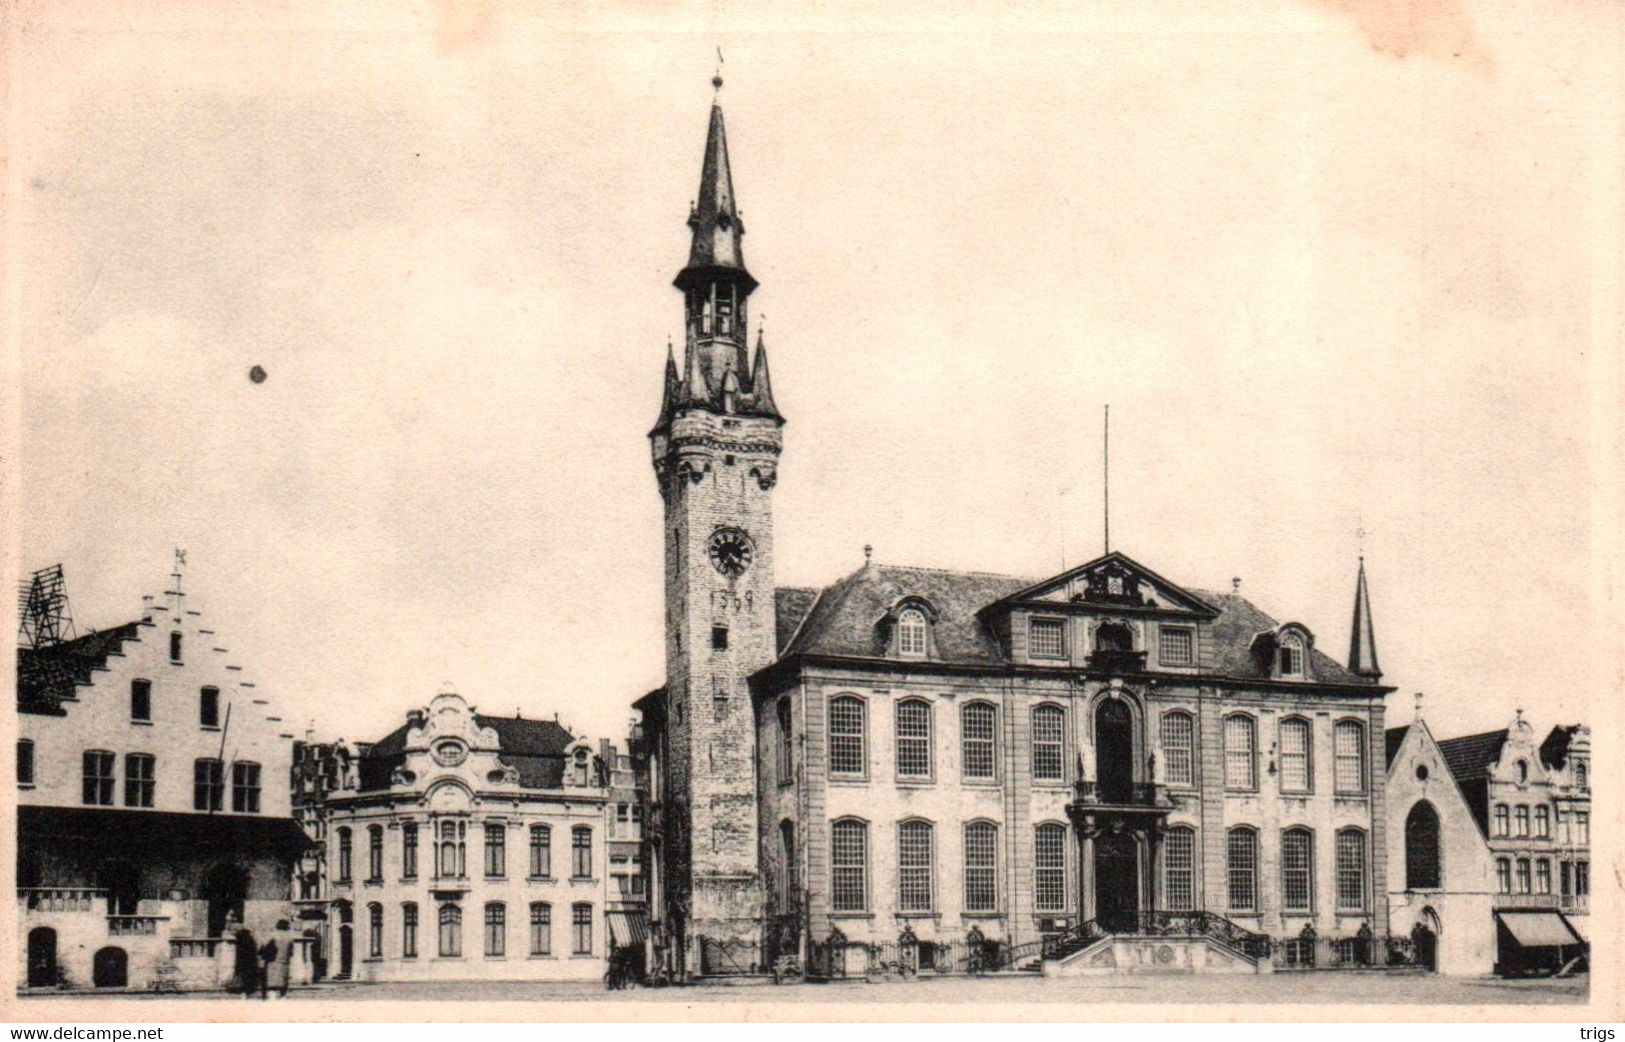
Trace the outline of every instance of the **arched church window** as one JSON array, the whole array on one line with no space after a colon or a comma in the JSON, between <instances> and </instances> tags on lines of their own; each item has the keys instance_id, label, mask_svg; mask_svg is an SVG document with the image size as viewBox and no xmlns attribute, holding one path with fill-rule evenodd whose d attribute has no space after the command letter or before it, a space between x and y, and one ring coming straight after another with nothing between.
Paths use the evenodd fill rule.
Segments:
<instances>
[{"instance_id":1,"label":"arched church window","mask_svg":"<svg viewBox=\"0 0 1625 1042\"><path fill-rule=\"evenodd\" d=\"M1406 889L1438 888L1441 884L1440 853L1440 824L1437 812L1428 801L1420 801L1410 810L1405 823Z\"/></svg>"}]
</instances>

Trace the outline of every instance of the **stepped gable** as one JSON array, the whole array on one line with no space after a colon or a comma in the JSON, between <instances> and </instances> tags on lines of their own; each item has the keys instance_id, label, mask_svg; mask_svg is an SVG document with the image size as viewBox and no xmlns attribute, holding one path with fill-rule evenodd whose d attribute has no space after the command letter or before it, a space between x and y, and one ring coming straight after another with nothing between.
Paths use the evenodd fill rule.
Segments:
<instances>
[{"instance_id":1,"label":"stepped gable","mask_svg":"<svg viewBox=\"0 0 1625 1042\"><path fill-rule=\"evenodd\" d=\"M19 712L46 715L65 715L61 702L75 698L75 687L91 682L93 672L106 668L107 659L112 655L121 653L120 648L125 641L138 639L140 620L41 648L19 647L17 662L17 700Z\"/></svg>"}]
</instances>

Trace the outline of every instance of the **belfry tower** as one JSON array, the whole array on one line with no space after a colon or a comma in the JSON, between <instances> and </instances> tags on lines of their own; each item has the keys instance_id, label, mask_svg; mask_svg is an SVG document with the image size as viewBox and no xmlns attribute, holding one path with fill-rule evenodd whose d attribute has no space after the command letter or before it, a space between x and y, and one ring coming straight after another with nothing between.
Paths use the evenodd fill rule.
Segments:
<instances>
[{"instance_id":1,"label":"belfry tower","mask_svg":"<svg viewBox=\"0 0 1625 1042\"><path fill-rule=\"evenodd\" d=\"M681 369L668 346L661 411L650 435L654 468L664 504L666 619L666 836L669 937L682 950L688 973L704 972L702 938L726 944L754 943L761 934L762 894L759 876L754 717L747 680L776 658L772 502L784 421L773 402L765 347L758 333L753 360L749 351L748 299L758 284L745 267L742 250L744 229L734 197L722 109L712 104L698 194L687 220L692 236L689 259L673 283L683 294L685 330Z\"/></svg>"}]
</instances>

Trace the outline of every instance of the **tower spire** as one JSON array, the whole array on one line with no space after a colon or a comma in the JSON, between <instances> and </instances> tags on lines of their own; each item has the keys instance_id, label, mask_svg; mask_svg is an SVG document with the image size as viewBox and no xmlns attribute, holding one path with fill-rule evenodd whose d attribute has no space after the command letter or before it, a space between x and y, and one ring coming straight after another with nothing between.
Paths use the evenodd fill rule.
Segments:
<instances>
[{"instance_id":1,"label":"tower spire","mask_svg":"<svg viewBox=\"0 0 1625 1042\"><path fill-rule=\"evenodd\" d=\"M1376 653L1373 623L1363 556L1362 552L1359 561L1356 594L1354 603L1348 669L1354 674L1374 680L1379 679L1381 675Z\"/></svg>"},{"instance_id":2,"label":"tower spire","mask_svg":"<svg viewBox=\"0 0 1625 1042\"><path fill-rule=\"evenodd\" d=\"M759 328L758 337L752 369L752 379L750 387L750 398L753 411L759 415L773 418L782 419L773 400L767 353L765 346L763 333Z\"/></svg>"}]
</instances>

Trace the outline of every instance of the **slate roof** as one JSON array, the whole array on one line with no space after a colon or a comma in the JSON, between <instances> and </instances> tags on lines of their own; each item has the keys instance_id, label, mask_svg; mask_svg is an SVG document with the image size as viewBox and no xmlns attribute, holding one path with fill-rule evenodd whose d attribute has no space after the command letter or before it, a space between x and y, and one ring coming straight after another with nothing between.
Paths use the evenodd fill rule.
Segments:
<instances>
[{"instance_id":1,"label":"slate roof","mask_svg":"<svg viewBox=\"0 0 1625 1042\"><path fill-rule=\"evenodd\" d=\"M563 786L566 749L576 739L555 720L534 720L518 717L492 717L476 714L475 721L480 726L496 730L500 749L499 761L518 769L521 788L555 789ZM405 762L405 743L411 723L402 725L368 748L358 761L361 792L389 788L391 773Z\"/></svg>"},{"instance_id":2,"label":"slate roof","mask_svg":"<svg viewBox=\"0 0 1625 1042\"><path fill-rule=\"evenodd\" d=\"M989 605L1036 584L1037 580L1012 576L870 563L818 592L803 588L778 589L776 626L781 659L798 653L851 657L878 657L884 655L883 636L876 624L898 600L909 595L925 598L939 613L933 627L934 661L967 665L997 665L1007 661L996 637L977 613ZM1220 611L1212 625L1215 658L1211 672L1241 679L1268 679L1271 662L1252 645L1259 632L1276 629L1279 623L1240 595L1189 589L1189 593ZM1325 683L1358 685L1369 684L1317 649L1310 652L1315 680Z\"/></svg>"},{"instance_id":3,"label":"slate roof","mask_svg":"<svg viewBox=\"0 0 1625 1042\"><path fill-rule=\"evenodd\" d=\"M1385 766L1391 768L1399 750L1409 730L1409 725L1387 729L1385 733Z\"/></svg>"},{"instance_id":4,"label":"slate roof","mask_svg":"<svg viewBox=\"0 0 1625 1042\"><path fill-rule=\"evenodd\" d=\"M1540 746L1540 753L1543 764L1549 767L1561 769L1566 763L1569 746L1574 736L1580 729L1580 725L1559 725L1554 727Z\"/></svg>"},{"instance_id":5,"label":"slate roof","mask_svg":"<svg viewBox=\"0 0 1625 1042\"><path fill-rule=\"evenodd\" d=\"M108 657L119 652L124 641L138 639L140 621L133 621L113 628L95 632L67 641L41 648L19 647L17 661L17 699L19 712L46 715L63 715L62 701L74 698L75 686L90 683L93 671L106 668Z\"/></svg>"},{"instance_id":6,"label":"slate roof","mask_svg":"<svg viewBox=\"0 0 1625 1042\"><path fill-rule=\"evenodd\" d=\"M1498 730L1444 740L1437 743L1449 769L1468 804L1482 833L1487 836L1489 832L1489 811L1487 766L1498 760L1509 733L1506 727Z\"/></svg>"}]
</instances>

